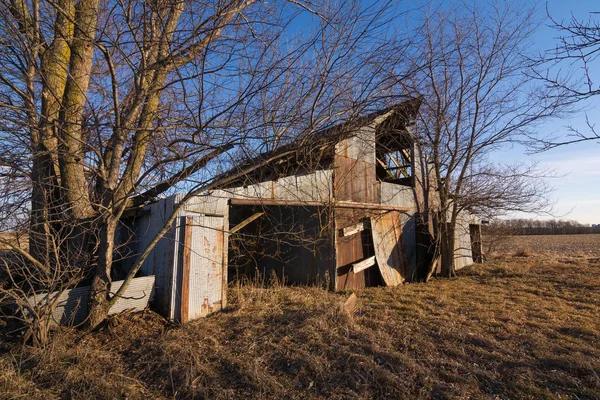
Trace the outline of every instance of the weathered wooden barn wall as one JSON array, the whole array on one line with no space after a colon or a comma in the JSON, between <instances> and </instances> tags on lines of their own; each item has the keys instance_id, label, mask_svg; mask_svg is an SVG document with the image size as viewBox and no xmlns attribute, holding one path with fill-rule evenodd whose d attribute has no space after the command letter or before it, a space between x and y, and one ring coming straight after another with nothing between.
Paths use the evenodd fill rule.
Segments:
<instances>
[{"instance_id":1,"label":"weathered wooden barn wall","mask_svg":"<svg viewBox=\"0 0 600 400\"><path fill-rule=\"evenodd\" d=\"M379 182L376 177L376 167L375 144L376 124L361 128L352 136L337 143L335 147L333 178L334 197L338 201L351 201L359 203L379 204L381 200ZM370 230L364 230L347 236L340 234L344 229L365 221L375 214L374 210L356 209L334 209L336 267L336 289L340 290L365 288L365 286L377 284L380 278L377 272L372 268L354 272L353 264L375 255Z\"/></svg>"},{"instance_id":2,"label":"weathered wooden barn wall","mask_svg":"<svg viewBox=\"0 0 600 400\"><path fill-rule=\"evenodd\" d=\"M276 163L264 165L242 179L237 174L240 168L225 173L224 177L233 177L229 187L196 196L184 205L167 236L161 241L142 268L143 274L156 274L157 309L170 319L184 321L224 307L228 260L230 255L243 264L247 275L251 267L268 277L272 272L289 283L318 284L328 281L334 290L356 289L379 284L396 285L412 278L432 261L431 242L434 233L434 218L439 208L428 165L415 145L407 124L407 110L393 108L359 119L360 123L330 130L297 148L285 145L281 154L271 152L243 163L244 168L275 158ZM141 251L163 225L184 195L175 195L147 207L137 220L137 252ZM465 220L467 236L457 233L458 268L468 264L473 260L467 241L470 221ZM245 263L241 253L229 248L230 239L233 244L244 242L248 255L254 264ZM390 152L401 152L401 159L412 165L401 165ZM395 163L397 168L386 164L387 156ZM190 218L198 224L198 228L191 228ZM220 248L208 244L223 242ZM244 235L252 240L242 241ZM402 170L402 175L391 173Z\"/></svg>"}]
</instances>

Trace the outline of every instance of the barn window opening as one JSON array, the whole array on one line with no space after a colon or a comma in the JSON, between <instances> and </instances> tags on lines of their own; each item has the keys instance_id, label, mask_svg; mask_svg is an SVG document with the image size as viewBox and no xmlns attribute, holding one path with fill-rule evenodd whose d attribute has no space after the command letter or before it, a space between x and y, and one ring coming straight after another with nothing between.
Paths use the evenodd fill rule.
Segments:
<instances>
[{"instance_id":1,"label":"barn window opening","mask_svg":"<svg viewBox=\"0 0 600 400\"><path fill-rule=\"evenodd\" d=\"M413 139L409 132L405 130L388 129L382 132L378 132L376 146L376 170L377 178L381 181L399 184L409 186L413 186Z\"/></svg>"},{"instance_id":2,"label":"barn window opening","mask_svg":"<svg viewBox=\"0 0 600 400\"><path fill-rule=\"evenodd\" d=\"M379 180L403 185L412 186L412 175L413 177L412 158L407 148L383 154L377 156L377 176Z\"/></svg>"}]
</instances>

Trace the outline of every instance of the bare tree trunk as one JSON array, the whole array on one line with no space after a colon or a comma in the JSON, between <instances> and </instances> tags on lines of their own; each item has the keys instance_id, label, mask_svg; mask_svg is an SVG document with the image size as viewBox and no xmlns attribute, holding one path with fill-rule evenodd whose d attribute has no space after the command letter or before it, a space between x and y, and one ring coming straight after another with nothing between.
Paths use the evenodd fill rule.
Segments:
<instances>
[{"instance_id":1,"label":"bare tree trunk","mask_svg":"<svg viewBox=\"0 0 600 400\"><path fill-rule=\"evenodd\" d=\"M115 240L115 234L117 226L117 219L109 216L108 221L103 222L100 228L98 256L97 262L90 293L88 323L89 327L93 329L100 325L106 319L110 307L108 295L110 291L111 279L110 273L112 265Z\"/></svg>"},{"instance_id":2,"label":"bare tree trunk","mask_svg":"<svg viewBox=\"0 0 600 400\"><path fill-rule=\"evenodd\" d=\"M40 73L43 77L43 84L41 99L41 111L38 127L31 122L31 129L36 131L32 135L32 150L34 155L32 165L32 206L30 222L30 252L36 259L51 263L51 248L52 220L59 218L60 210L59 204L60 198L59 180L60 176L58 164L58 139L56 131L62 99L67 79L68 63L71 53L68 43L72 36L74 27L72 20L74 16L74 4L68 0L58 0L61 12L57 12L54 26L57 34L52 43L40 56Z\"/></svg>"}]
</instances>

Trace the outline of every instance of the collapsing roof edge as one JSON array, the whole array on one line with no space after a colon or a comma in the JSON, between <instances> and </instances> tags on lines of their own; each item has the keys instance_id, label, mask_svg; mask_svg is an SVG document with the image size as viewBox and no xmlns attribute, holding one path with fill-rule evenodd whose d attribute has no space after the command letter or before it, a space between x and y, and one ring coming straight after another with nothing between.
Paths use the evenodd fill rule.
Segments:
<instances>
[{"instance_id":1,"label":"collapsing roof edge","mask_svg":"<svg viewBox=\"0 0 600 400\"><path fill-rule=\"evenodd\" d=\"M377 142L389 147L390 143L402 139L406 141L412 139L406 129L414 119L421 103L421 98L411 98L393 106L373 112L367 115L355 118L324 130L300 136L293 141L274 150L266 152L238 164L214 179L215 182L226 181L222 188L233 187L261 181L265 171L270 173L279 166L282 170L284 166L293 166L294 172L283 175L290 175L302 169L317 169L332 160L335 144L354 135L357 128L366 126L374 122L387 129L379 129L376 135ZM232 178L247 170L252 170L252 172L241 177ZM400 130L407 137L401 138L397 137ZM402 129L398 129L399 124Z\"/></svg>"}]
</instances>

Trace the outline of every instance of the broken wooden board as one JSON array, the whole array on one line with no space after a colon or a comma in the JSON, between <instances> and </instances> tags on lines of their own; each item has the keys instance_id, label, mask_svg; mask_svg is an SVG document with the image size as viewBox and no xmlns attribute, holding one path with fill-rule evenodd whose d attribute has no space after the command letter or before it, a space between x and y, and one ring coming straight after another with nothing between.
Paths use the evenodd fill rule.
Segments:
<instances>
[{"instance_id":1,"label":"broken wooden board","mask_svg":"<svg viewBox=\"0 0 600 400\"><path fill-rule=\"evenodd\" d=\"M375 256L371 256L371 257L365 259L359 262L353 264L353 271L355 274L368 268L376 264Z\"/></svg>"},{"instance_id":2,"label":"broken wooden board","mask_svg":"<svg viewBox=\"0 0 600 400\"><path fill-rule=\"evenodd\" d=\"M371 217L371 229L377 263L383 279L387 286L396 286L404 282L408 277L408 265L402 239L402 227L400 213L396 211L393 211L376 216Z\"/></svg>"},{"instance_id":3,"label":"broken wooden board","mask_svg":"<svg viewBox=\"0 0 600 400\"><path fill-rule=\"evenodd\" d=\"M357 297L355 293L352 293L348 299L343 303L342 307L343 311L350 315L352 315L356 312L357 308Z\"/></svg>"}]
</instances>

